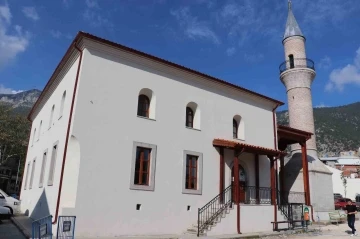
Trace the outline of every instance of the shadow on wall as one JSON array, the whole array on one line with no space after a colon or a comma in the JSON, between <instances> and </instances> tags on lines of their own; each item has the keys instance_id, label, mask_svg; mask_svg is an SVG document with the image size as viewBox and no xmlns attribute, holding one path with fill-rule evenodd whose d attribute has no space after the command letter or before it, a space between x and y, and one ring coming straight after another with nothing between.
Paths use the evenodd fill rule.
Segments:
<instances>
[{"instance_id":1,"label":"shadow on wall","mask_svg":"<svg viewBox=\"0 0 360 239\"><path fill-rule=\"evenodd\" d=\"M44 189L30 216L30 218L34 219L35 220L45 217L50 215L50 212L48 202L46 195L45 189ZM27 213L28 214L29 212L30 211L26 210Z\"/></svg>"},{"instance_id":2,"label":"shadow on wall","mask_svg":"<svg viewBox=\"0 0 360 239\"><path fill-rule=\"evenodd\" d=\"M285 159L285 162L284 169L279 169L281 174L281 170L284 170L284 174L285 180L284 185L284 189L286 192L293 191L298 192L302 192L304 191L303 182L303 176L302 172L300 172L302 169L302 154L300 153L294 153L291 158L289 158ZM309 164L316 160L315 159L307 154L307 158ZM299 173L300 175L298 184L294 186L295 182L298 177ZM288 195L283 195L286 196Z\"/></svg>"}]
</instances>

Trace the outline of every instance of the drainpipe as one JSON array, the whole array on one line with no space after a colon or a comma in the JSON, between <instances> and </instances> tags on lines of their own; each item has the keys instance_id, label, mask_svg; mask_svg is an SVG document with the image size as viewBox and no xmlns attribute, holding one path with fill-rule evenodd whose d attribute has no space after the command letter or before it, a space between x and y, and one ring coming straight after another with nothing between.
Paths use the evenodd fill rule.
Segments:
<instances>
[{"instance_id":1,"label":"drainpipe","mask_svg":"<svg viewBox=\"0 0 360 239\"><path fill-rule=\"evenodd\" d=\"M277 229L277 209L278 189L277 191L278 185L278 158L280 158L280 156L276 156L275 158L274 156L275 164L275 169L276 167L275 175L276 179L275 181L276 187L275 185L276 195L274 205L274 215L275 229Z\"/></svg>"},{"instance_id":2,"label":"drainpipe","mask_svg":"<svg viewBox=\"0 0 360 239\"><path fill-rule=\"evenodd\" d=\"M273 115L273 126L274 142L274 149L277 150L277 141L276 122L275 112L276 110L279 106L279 104L276 104L275 109L274 107L272 111Z\"/></svg>"},{"instance_id":3,"label":"drainpipe","mask_svg":"<svg viewBox=\"0 0 360 239\"><path fill-rule=\"evenodd\" d=\"M277 140L276 121L275 112L276 110L279 106L279 104L276 104L272 111L273 115L273 125L274 143L274 149L277 150ZM275 228L277 228L277 207L276 209L277 205L276 201L275 199L274 206L274 216ZM278 156L274 158L275 162L276 172L276 176L275 174L276 179L277 179L277 175L278 169L277 158L280 156ZM276 185L275 189L277 189L277 182L278 180L276 180Z\"/></svg>"},{"instance_id":4,"label":"drainpipe","mask_svg":"<svg viewBox=\"0 0 360 239\"><path fill-rule=\"evenodd\" d=\"M311 207L311 218L313 222L315 222L313 214L314 214L313 211L313 206L312 205L308 205Z\"/></svg>"},{"instance_id":5,"label":"drainpipe","mask_svg":"<svg viewBox=\"0 0 360 239\"><path fill-rule=\"evenodd\" d=\"M235 189L236 196L237 212L237 232L238 234L242 234L240 230L240 211L239 194L239 178L236 183L235 181L236 188ZM237 158L239 158L240 155L244 152L245 148L242 148L242 150L240 152L237 156ZM235 169L234 171L234 180L235 178ZM239 163L238 159L237 161L236 163ZM238 171L237 173L239 173ZM238 176L237 177L238 179Z\"/></svg>"},{"instance_id":6,"label":"drainpipe","mask_svg":"<svg viewBox=\"0 0 360 239\"><path fill-rule=\"evenodd\" d=\"M64 171L68 144L70 132L71 122L72 124L72 118L74 106L75 98L77 90L79 75L81 65L82 61L83 51L77 46L77 42L78 41L74 42L74 48L80 53L79 60L74 87L72 100L71 105L70 113L68 123L67 132L65 142L63 157L62 165L61 170L60 181L59 185L57 201L55 214L53 223L51 224L56 224L57 222L59 210L61 194L63 178Z\"/></svg>"}]
</instances>

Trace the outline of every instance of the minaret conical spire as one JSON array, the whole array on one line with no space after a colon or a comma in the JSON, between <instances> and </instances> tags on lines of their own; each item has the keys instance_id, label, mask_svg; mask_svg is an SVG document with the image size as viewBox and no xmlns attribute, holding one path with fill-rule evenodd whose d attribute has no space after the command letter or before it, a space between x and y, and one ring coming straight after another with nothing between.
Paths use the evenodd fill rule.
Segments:
<instances>
[{"instance_id":1,"label":"minaret conical spire","mask_svg":"<svg viewBox=\"0 0 360 239\"><path fill-rule=\"evenodd\" d=\"M285 31L283 39L293 36L300 36L304 37L298 24L292 11L292 4L291 0L288 0L288 17L287 19Z\"/></svg>"}]
</instances>

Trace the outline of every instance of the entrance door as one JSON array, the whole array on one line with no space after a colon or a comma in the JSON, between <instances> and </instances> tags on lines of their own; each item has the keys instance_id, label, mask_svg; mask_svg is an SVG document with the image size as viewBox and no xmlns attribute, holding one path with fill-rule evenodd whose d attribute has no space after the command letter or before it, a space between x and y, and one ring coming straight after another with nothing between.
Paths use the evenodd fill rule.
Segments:
<instances>
[{"instance_id":1,"label":"entrance door","mask_svg":"<svg viewBox=\"0 0 360 239\"><path fill-rule=\"evenodd\" d=\"M240 203L245 203L246 201L246 185L247 187L246 173L244 169L240 164L239 166L239 199ZM232 189L233 201L235 201L235 190L234 173L234 167L232 167L231 175L232 179L233 187Z\"/></svg>"}]
</instances>

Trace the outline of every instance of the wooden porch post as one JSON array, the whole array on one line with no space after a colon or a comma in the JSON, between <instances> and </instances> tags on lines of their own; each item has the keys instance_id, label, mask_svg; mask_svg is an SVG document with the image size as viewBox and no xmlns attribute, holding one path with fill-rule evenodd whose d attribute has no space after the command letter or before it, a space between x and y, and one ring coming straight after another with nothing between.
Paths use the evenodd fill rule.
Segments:
<instances>
[{"instance_id":1,"label":"wooden porch post","mask_svg":"<svg viewBox=\"0 0 360 239\"><path fill-rule=\"evenodd\" d=\"M234 152L234 183L235 191L234 189L235 197L235 202L238 206L239 204L239 185L239 168L238 151L237 153L235 149Z\"/></svg>"},{"instance_id":2,"label":"wooden porch post","mask_svg":"<svg viewBox=\"0 0 360 239\"><path fill-rule=\"evenodd\" d=\"M307 205L311 205L310 198L309 178L308 168L307 153L306 146L306 142L302 142L301 144L300 142L302 154L303 178L304 187L305 197L305 204Z\"/></svg>"},{"instance_id":3,"label":"wooden porch post","mask_svg":"<svg viewBox=\"0 0 360 239\"><path fill-rule=\"evenodd\" d=\"M259 189L259 155L257 154L255 154L255 179L256 195L256 203L259 204L260 204Z\"/></svg>"},{"instance_id":4,"label":"wooden porch post","mask_svg":"<svg viewBox=\"0 0 360 239\"><path fill-rule=\"evenodd\" d=\"M223 203L224 201L224 196L222 192L224 191L224 175L225 169L224 152L224 148L222 147L220 147L220 165L219 169L220 171L219 176L220 174L219 186L220 202Z\"/></svg>"},{"instance_id":5,"label":"wooden porch post","mask_svg":"<svg viewBox=\"0 0 360 239\"><path fill-rule=\"evenodd\" d=\"M272 156L268 156L270 160L270 168L271 184L271 204L273 205L275 204L275 200L276 196L275 191L276 186L275 183L275 173L274 160Z\"/></svg>"},{"instance_id":6,"label":"wooden porch post","mask_svg":"<svg viewBox=\"0 0 360 239\"><path fill-rule=\"evenodd\" d=\"M284 158L283 154L280 158L280 193L281 197L280 200L281 202L283 197L284 199L285 183L284 185L285 176L284 178L285 174L284 159Z\"/></svg>"}]
</instances>

